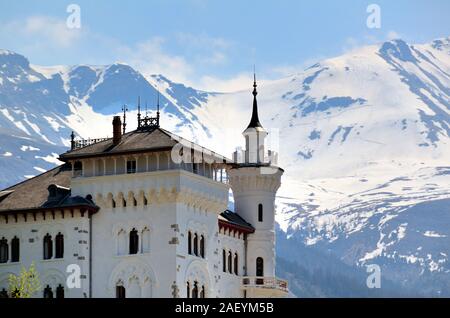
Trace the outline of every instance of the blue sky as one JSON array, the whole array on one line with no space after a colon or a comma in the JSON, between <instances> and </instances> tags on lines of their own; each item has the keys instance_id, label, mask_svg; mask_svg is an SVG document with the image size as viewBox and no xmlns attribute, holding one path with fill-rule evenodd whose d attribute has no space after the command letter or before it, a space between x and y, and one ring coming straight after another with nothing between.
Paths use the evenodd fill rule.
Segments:
<instances>
[{"instance_id":1,"label":"blue sky","mask_svg":"<svg viewBox=\"0 0 450 318\"><path fill-rule=\"evenodd\" d=\"M49 0L45 1L3 0L0 4L0 47L18 52L28 57L32 63L44 65L67 64L108 64L118 61L127 63L146 73L161 73L176 81L181 81L199 88L217 90L232 90L240 87L249 80L254 63L260 78L272 79L294 73L323 58L339 55L356 46L385 41L396 36L412 43L428 42L436 38L450 36L450 0L409 1L319 0L311 1L289 0L226 0L179 0L119 1L115 0L77 1ZM69 29L66 25L67 14L66 9L71 2L79 5L81 12L81 29ZM371 29L366 26L367 8L373 2L381 7L381 29Z\"/></svg>"}]
</instances>

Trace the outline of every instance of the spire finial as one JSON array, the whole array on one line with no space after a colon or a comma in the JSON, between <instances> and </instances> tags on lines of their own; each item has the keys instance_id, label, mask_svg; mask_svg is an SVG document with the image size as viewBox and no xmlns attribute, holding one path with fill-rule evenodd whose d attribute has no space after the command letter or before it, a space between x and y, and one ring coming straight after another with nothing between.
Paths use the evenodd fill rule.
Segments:
<instances>
[{"instance_id":1,"label":"spire finial","mask_svg":"<svg viewBox=\"0 0 450 318\"><path fill-rule=\"evenodd\" d=\"M256 76L255 65L254 66L254 78L253 89L254 87L253 91L253 95L255 96L256 99L257 92L256 88L257 88L256 80Z\"/></svg>"},{"instance_id":2,"label":"spire finial","mask_svg":"<svg viewBox=\"0 0 450 318\"><path fill-rule=\"evenodd\" d=\"M141 115L140 100L140 95L138 95L138 106L137 104L138 111L137 116L138 128L140 128L141 119Z\"/></svg>"},{"instance_id":3,"label":"spire finial","mask_svg":"<svg viewBox=\"0 0 450 318\"><path fill-rule=\"evenodd\" d=\"M123 114L123 134L125 134L126 128L126 113L128 110L127 106L125 103L122 108Z\"/></svg>"},{"instance_id":4,"label":"spire finial","mask_svg":"<svg viewBox=\"0 0 450 318\"><path fill-rule=\"evenodd\" d=\"M257 100L256 95L257 97L257 90L255 66L254 67L254 76L253 91L252 93L254 97L253 100L253 104L252 115L251 120L247 128L258 128L256 127L262 128L262 126L259 120L258 113Z\"/></svg>"},{"instance_id":5,"label":"spire finial","mask_svg":"<svg viewBox=\"0 0 450 318\"><path fill-rule=\"evenodd\" d=\"M160 111L160 95L159 88L157 88L157 124L159 128Z\"/></svg>"},{"instance_id":6,"label":"spire finial","mask_svg":"<svg viewBox=\"0 0 450 318\"><path fill-rule=\"evenodd\" d=\"M75 136L74 131L72 131L70 136L71 138L71 150L74 150L75 148Z\"/></svg>"},{"instance_id":7,"label":"spire finial","mask_svg":"<svg viewBox=\"0 0 450 318\"><path fill-rule=\"evenodd\" d=\"M157 111L159 114L160 102L160 93L158 88L157 95Z\"/></svg>"}]
</instances>

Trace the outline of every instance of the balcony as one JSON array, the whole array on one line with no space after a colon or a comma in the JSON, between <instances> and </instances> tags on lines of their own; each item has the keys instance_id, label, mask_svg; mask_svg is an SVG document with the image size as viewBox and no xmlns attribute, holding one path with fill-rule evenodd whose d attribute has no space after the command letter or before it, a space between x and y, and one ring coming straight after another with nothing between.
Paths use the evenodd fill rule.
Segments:
<instances>
[{"instance_id":1,"label":"balcony","mask_svg":"<svg viewBox=\"0 0 450 318\"><path fill-rule=\"evenodd\" d=\"M251 298L254 297L286 297L288 293L288 282L285 280L279 279L275 277L251 277L247 276L242 278L242 288L247 291L247 297Z\"/></svg>"}]
</instances>

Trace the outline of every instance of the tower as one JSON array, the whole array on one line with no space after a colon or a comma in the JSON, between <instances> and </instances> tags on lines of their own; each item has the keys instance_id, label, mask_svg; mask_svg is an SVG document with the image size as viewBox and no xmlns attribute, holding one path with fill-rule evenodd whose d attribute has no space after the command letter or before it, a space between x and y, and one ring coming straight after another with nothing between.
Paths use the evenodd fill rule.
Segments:
<instances>
[{"instance_id":1,"label":"tower","mask_svg":"<svg viewBox=\"0 0 450 318\"><path fill-rule=\"evenodd\" d=\"M247 239L246 270L243 285L247 297L281 297L287 295L287 282L275 278L275 199L276 193L281 183L282 169L276 166L277 162L268 160L274 156L274 152L265 150L265 139L268 134L261 124L258 114L256 77L254 78L253 91L253 105L250 123L243 133L246 143L246 149L240 153L236 151L233 156L235 161L228 171L229 182L233 192L235 203L235 211L251 224L255 229L254 233L248 235Z\"/></svg>"}]
</instances>

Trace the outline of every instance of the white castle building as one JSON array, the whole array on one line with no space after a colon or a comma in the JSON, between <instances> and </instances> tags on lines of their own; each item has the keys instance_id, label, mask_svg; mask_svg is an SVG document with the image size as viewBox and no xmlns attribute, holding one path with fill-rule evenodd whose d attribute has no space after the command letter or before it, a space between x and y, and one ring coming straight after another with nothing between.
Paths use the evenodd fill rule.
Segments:
<instances>
[{"instance_id":1,"label":"white castle building","mask_svg":"<svg viewBox=\"0 0 450 318\"><path fill-rule=\"evenodd\" d=\"M243 133L246 141L246 150L241 153L235 152L233 161L183 139L161 128L159 124L159 106L156 117L141 116L139 108L137 129L128 133L117 115L113 121L113 139L76 140L72 133L72 149L59 157L64 164L40 175L0 191L0 296L8 297L8 275L19 273L23 266L28 267L33 261L40 276L42 288L37 297L114 297L121 298L158 297L284 297L288 294L287 282L275 277L274 199L284 170L266 159L275 157L275 153L264 150L264 140L267 135L258 118L256 83L253 92L253 111L250 123ZM233 193L235 212L227 210L230 187Z\"/></svg>"}]
</instances>

